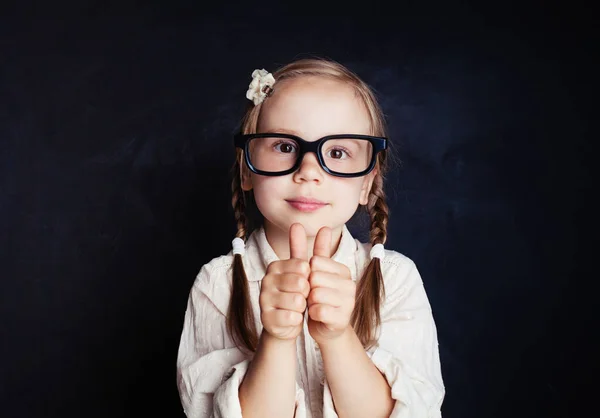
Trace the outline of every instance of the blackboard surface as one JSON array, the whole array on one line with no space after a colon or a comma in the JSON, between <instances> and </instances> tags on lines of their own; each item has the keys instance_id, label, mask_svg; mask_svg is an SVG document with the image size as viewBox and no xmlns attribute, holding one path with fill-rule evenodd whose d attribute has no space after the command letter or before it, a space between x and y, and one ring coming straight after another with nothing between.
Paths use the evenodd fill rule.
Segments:
<instances>
[{"instance_id":1,"label":"blackboard surface","mask_svg":"<svg viewBox=\"0 0 600 418\"><path fill-rule=\"evenodd\" d=\"M446 393L443 417L574 417L594 406L590 383L594 372L593 322L590 261L591 152L589 142L592 111L592 25L587 10L500 6L475 9L456 6L351 6L321 14L306 5L246 4L238 6L167 2L147 5L96 2L29 6L22 2L3 12L0 28L0 335L0 417L183 417L176 388L175 361L189 289L201 265L229 250L235 227L230 202L229 168L233 162L232 135L239 126L251 72L256 68L273 69L295 58L314 55L334 58L358 73L376 90L388 119L390 138L401 161L391 170L386 187L391 213L387 246L412 257L421 272L437 323ZM358 216L349 225L357 237L366 238L365 220Z\"/></svg>"}]
</instances>

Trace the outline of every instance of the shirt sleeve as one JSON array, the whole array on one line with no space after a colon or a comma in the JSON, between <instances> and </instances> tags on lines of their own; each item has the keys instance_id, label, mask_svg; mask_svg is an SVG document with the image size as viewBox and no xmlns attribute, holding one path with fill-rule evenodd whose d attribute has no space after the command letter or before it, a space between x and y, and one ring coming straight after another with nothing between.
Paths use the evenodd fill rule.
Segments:
<instances>
[{"instance_id":1,"label":"shirt sleeve","mask_svg":"<svg viewBox=\"0 0 600 418\"><path fill-rule=\"evenodd\" d=\"M381 326L376 344L368 350L367 354L378 369L385 377L391 389L391 394L396 403L389 418L441 418L441 406L445 392L441 374L437 333L429 302L419 273L413 261L397 252L386 251L386 258L381 265L386 287L386 297L381 309ZM323 418L338 418L330 388L325 378L323 401Z\"/></svg>"},{"instance_id":2,"label":"shirt sleeve","mask_svg":"<svg viewBox=\"0 0 600 418\"><path fill-rule=\"evenodd\" d=\"M213 276L220 272L213 270L208 266L203 266L190 293L187 305L177 358L177 384L183 411L188 418L242 418L239 396L239 389L251 360L251 356L237 348L229 336L226 327L226 317L223 312L223 299L229 297L229 293L223 293L228 287L224 285L221 292L216 286L206 286L210 271ZM296 382L296 409L295 418L306 418L304 391ZM224 283L226 279L224 272L222 277L216 283Z\"/></svg>"},{"instance_id":3,"label":"shirt sleeve","mask_svg":"<svg viewBox=\"0 0 600 418\"><path fill-rule=\"evenodd\" d=\"M214 398L214 418L242 418L241 407L239 401L239 388L246 373L250 362L247 360L233 367L232 373L227 383L220 386L215 393ZM304 398L304 390L296 383L295 406L295 411L294 418L306 418L306 410Z\"/></svg>"},{"instance_id":4,"label":"shirt sleeve","mask_svg":"<svg viewBox=\"0 0 600 418\"><path fill-rule=\"evenodd\" d=\"M386 282L386 298L382 308L382 322L377 343L367 352L374 364L384 375L391 388L392 397L396 401L390 418L441 418L441 407L445 393L441 372L437 334L436 328L429 301L425 291L421 277L413 261L397 253L388 263L382 263L382 272Z\"/></svg>"}]
</instances>

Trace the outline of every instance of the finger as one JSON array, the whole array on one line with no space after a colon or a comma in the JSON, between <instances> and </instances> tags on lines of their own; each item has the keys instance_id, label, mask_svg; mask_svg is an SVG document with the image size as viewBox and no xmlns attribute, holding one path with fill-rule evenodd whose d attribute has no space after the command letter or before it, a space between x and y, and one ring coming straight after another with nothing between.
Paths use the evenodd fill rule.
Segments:
<instances>
[{"instance_id":1,"label":"finger","mask_svg":"<svg viewBox=\"0 0 600 418\"><path fill-rule=\"evenodd\" d=\"M273 309L262 314L261 319L262 323L269 323L277 327L297 326L303 322L304 318L303 314L295 311L280 309Z\"/></svg>"},{"instance_id":2,"label":"finger","mask_svg":"<svg viewBox=\"0 0 600 418\"><path fill-rule=\"evenodd\" d=\"M354 292L356 287L355 282L351 280L347 280L342 278L337 274L327 272L317 271L312 271L309 276L308 280L310 285L311 290L319 287L335 289L341 291L345 294L350 294Z\"/></svg>"},{"instance_id":3,"label":"finger","mask_svg":"<svg viewBox=\"0 0 600 418\"><path fill-rule=\"evenodd\" d=\"M339 291L329 288L320 287L312 289L306 301L309 307L315 304L322 304L331 306L336 308L342 306L342 296Z\"/></svg>"},{"instance_id":4,"label":"finger","mask_svg":"<svg viewBox=\"0 0 600 418\"><path fill-rule=\"evenodd\" d=\"M305 311L307 303L306 299L302 294L298 293L280 292L274 296L273 304L274 308L293 311L301 313Z\"/></svg>"},{"instance_id":5,"label":"finger","mask_svg":"<svg viewBox=\"0 0 600 418\"><path fill-rule=\"evenodd\" d=\"M345 265L334 260L332 258L319 256L314 256L310 258L309 267L310 271L320 271L332 273L337 274L347 279L351 279L351 274L349 268Z\"/></svg>"},{"instance_id":6,"label":"finger","mask_svg":"<svg viewBox=\"0 0 600 418\"><path fill-rule=\"evenodd\" d=\"M296 258L304 260L308 260L308 254L307 239L305 230L301 223L295 223L290 226L289 235L290 254L290 258Z\"/></svg>"},{"instance_id":7,"label":"finger","mask_svg":"<svg viewBox=\"0 0 600 418\"><path fill-rule=\"evenodd\" d=\"M322 227L318 232L314 242L313 255L317 256L326 257L331 257L331 247L332 233L330 227Z\"/></svg>"},{"instance_id":8,"label":"finger","mask_svg":"<svg viewBox=\"0 0 600 418\"><path fill-rule=\"evenodd\" d=\"M334 326L342 322L343 322L338 316L338 309L324 304L315 304L308 308L308 314L310 318L315 321L321 322L325 324L330 326Z\"/></svg>"},{"instance_id":9,"label":"finger","mask_svg":"<svg viewBox=\"0 0 600 418\"><path fill-rule=\"evenodd\" d=\"M310 290L310 285L308 279L304 276L297 274L289 273L280 276L275 286L280 292L297 293L301 294L305 299L308 295Z\"/></svg>"},{"instance_id":10,"label":"finger","mask_svg":"<svg viewBox=\"0 0 600 418\"><path fill-rule=\"evenodd\" d=\"M267 268L267 274L278 274L293 273L301 275L307 277L310 272L310 264L306 260L296 259L289 259L287 260L278 260L271 262Z\"/></svg>"}]
</instances>

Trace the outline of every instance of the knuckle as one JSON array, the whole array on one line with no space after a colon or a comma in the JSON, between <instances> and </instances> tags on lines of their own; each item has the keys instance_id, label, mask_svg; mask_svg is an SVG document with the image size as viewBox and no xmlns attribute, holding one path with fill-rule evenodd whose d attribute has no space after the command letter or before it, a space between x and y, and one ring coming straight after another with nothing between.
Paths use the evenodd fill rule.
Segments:
<instances>
[{"instance_id":1,"label":"knuckle","mask_svg":"<svg viewBox=\"0 0 600 418\"><path fill-rule=\"evenodd\" d=\"M305 280L303 286L302 290L305 297L307 297L310 291L311 286L308 280Z\"/></svg>"},{"instance_id":2,"label":"knuckle","mask_svg":"<svg viewBox=\"0 0 600 418\"><path fill-rule=\"evenodd\" d=\"M278 262L281 263L280 272L285 274L292 273L296 272L297 268L296 269L297 260L295 259L291 259L287 260L282 260Z\"/></svg>"},{"instance_id":3,"label":"knuckle","mask_svg":"<svg viewBox=\"0 0 600 418\"><path fill-rule=\"evenodd\" d=\"M306 280L306 278L305 277L296 275L295 280L294 278L294 283L296 290L300 290L299 291L303 289L304 283Z\"/></svg>"},{"instance_id":4,"label":"knuckle","mask_svg":"<svg viewBox=\"0 0 600 418\"><path fill-rule=\"evenodd\" d=\"M271 273L276 271L278 270L278 266L280 262L281 261L277 260L270 263L267 268L267 273Z\"/></svg>"},{"instance_id":5,"label":"knuckle","mask_svg":"<svg viewBox=\"0 0 600 418\"><path fill-rule=\"evenodd\" d=\"M319 273L314 271L312 271L309 276L308 279L309 283L314 286L315 285L318 283Z\"/></svg>"},{"instance_id":6,"label":"knuckle","mask_svg":"<svg viewBox=\"0 0 600 418\"><path fill-rule=\"evenodd\" d=\"M314 306L313 309L312 316L318 320L323 319L324 315L324 306L320 305L316 305L318 306Z\"/></svg>"},{"instance_id":7,"label":"knuckle","mask_svg":"<svg viewBox=\"0 0 600 418\"><path fill-rule=\"evenodd\" d=\"M342 264L345 276L349 278L351 278L351 272L350 270L346 265ZM351 281L354 283L352 280Z\"/></svg>"},{"instance_id":8,"label":"knuckle","mask_svg":"<svg viewBox=\"0 0 600 418\"><path fill-rule=\"evenodd\" d=\"M271 306L273 303L273 298L271 292L265 291L261 291L260 295L259 296L259 304L262 308L266 308Z\"/></svg>"},{"instance_id":9,"label":"knuckle","mask_svg":"<svg viewBox=\"0 0 600 418\"><path fill-rule=\"evenodd\" d=\"M285 312L284 319L286 323L294 323L295 317L295 312L288 310L286 311Z\"/></svg>"},{"instance_id":10,"label":"knuckle","mask_svg":"<svg viewBox=\"0 0 600 418\"><path fill-rule=\"evenodd\" d=\"M261 284L261 293L266 290L267 290L272 286L274 281L275 275L273 272L267 272L267 273L263 278Z\"/></svg>"},{"instance_id":11,"label":"knuckle","mask_svg":"<svg viewBox=\"0 0 600 418\"><path fill-rule=\"evenodd\" d=\"M318 288L311 290L309 297L310 299L311 304L318 303L319 303L320 297L319 299L320 293Z\"/></svg>"},{"instance_id":12,"label":"knuckle","mask_svg":"<svg viewBox=\"0 0 600 418\"><path fill-rule=\"evenodd\" d=\"M310 271L310 266L308 262L304 260L301 260L297 259L299 260L294 260L296 263L294 267L297 272L303 275L307 275Z\"/></svg>"},{"instance_id":13,"label":"knuckle","mask_svg":"<svg viewBox=\"0 0 600 418\"><path fill-rule=\"evenodd\" d=\"M294 307L300 310L302 310L304 307L306 303L305 299L299 294L295 294L293 298Z\"/></svg>"}]
</instances>

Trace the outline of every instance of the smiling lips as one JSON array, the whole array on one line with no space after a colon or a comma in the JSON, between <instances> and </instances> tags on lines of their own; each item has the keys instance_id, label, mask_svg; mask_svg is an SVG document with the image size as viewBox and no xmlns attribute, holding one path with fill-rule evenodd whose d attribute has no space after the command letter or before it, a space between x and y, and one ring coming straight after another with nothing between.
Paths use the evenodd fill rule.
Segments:
<instances>
[{"instance_id":1,"label":"smiling lips","mask_svg":"<svg viewBox=\"0 0 600 418\"><path fill-rule=\"evenodd\" d=\"M312 212L317 210L327 205L327 203L321 201L313 198L297 197L298 198L285 199L291 206L297 210L304 212Z\"/></svg>"}]
</instances>

